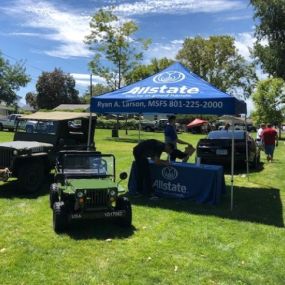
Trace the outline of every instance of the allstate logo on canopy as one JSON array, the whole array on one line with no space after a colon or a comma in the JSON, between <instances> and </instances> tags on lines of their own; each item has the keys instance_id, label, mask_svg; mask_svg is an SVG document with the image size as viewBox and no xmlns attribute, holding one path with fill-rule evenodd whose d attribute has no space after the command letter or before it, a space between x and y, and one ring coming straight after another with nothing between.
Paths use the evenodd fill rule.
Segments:
<instances>
[{"instance_id":1,"label":"allstate logo on canopy","mask_svg":"<svg viewBox=\"0 0 285 285\"><path fill-rule=\"evenodd\" d=\"M185 75L182 73L178 71L168 71L159 74L155 76L154 76L153 80L154 82L159 84L172 83L176 83L181 81L185 79Z\"/></svg>"},{"instance_id":2,"label":"allstate logo on canopy","mask_svg":"<svg viewBox=\"0 0 285 285\"><path fill-rule=\"evenodd\" d=\"M170 167L164 167L162 170L162 175L165 179L169 180L173 180L177 178L178 176L178 172L174 167L168 166Z\"/></svg>"}]
</instances>

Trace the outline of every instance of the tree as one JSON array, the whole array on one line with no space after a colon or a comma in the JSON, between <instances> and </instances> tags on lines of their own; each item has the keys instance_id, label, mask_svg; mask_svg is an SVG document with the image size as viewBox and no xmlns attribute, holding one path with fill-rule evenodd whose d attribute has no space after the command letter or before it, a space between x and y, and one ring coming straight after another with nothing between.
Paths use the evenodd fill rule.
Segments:
<instances>
[{"instance_id":1,"label":"tree","mask_svg":"<svg viewBox=\"0 0 285 285\"><path fill-rule=\"evenodd\" d=\"M253 54L257 59L264 71L276 77L282 77L285 81L285 56L284 58L285 50L285 1L283 0L251 0L251 3L254 9L254 15L257 20L255 33L257 40L254 47Z\"/></svg>"},{"instance_id":2,"label":"tree","mask_svg":"<svg viewBox=\"0 0 285 285\"><path fill-rule=\"evenodd\" d=\"M101 95L108 92L113 91L108 86L98 83L99 84L92 85L92 96L96 96ZM90 90L87 90L81 99L81 102L84 103L90 103Z\"/></svg>"},{"instance_id":3,"label":"tree","mask_svg":"<svg viewBox=\"0 0 285 285\"><path fill-rule=\"evenodd\" d=\"M43 72L38 79L36 86L37 91L36 100L38 108L50 109L54 108L60 104L74 104L81 103L78 94L80 93L75 88L75 80L70 74L66 74L60 69L55 68L53 72Z\"/></svg>"},{"instance_id":4,"label":"tree","mask_svg":"<svg viewBox=\"0 0 285 285\"><path fill-rule=\"evenodd\" d=\"M237 51L234 44L234 38L229 36L211 36L207 39L201 37L189 38L185 39L182 49L178 53L176 58L180 61L192 71L204 79L223 91L233 95L238 95L243 94L244 98L249 97L255 84L256 80L255 68L254 64L248 63Z\"/></svg>"},{"instance_id":5,"label":"tree","mask_svg":"<svg viewBox=\"0 0 285 285\"><path fill-rule=\"evenodd\" d=\"M124 85L125 77L128 71L138 64L143 58L143 54L142 50L147 48L151 41L138 38L139 39L134 38L134 35L138 29L138 27L134 21L122 21L113 13L112 9L108 10L100 9L92 18L90 24L91 33L86 38L86 42L91 50L95 52L93 59L89 64L89 66L93 74L103 77L106 81L108 86L113 90L120 88ZM118 119L117 120L117 132L119 124Z\"/></svg>"},{"instance_id":6,"label":"tree","mask_svg":"<svg viewBox=\"0 0 285 285\"><path fill-rule=\"evenodd\" d=\"M28 92L25 97L26 103L27 104L36 110L37 108L38 110L37 99L37 94L32 92Z\"/></svg>"},{"instance_id":7,"label":"tree","mask_svg":"<svg viewBox=\"0 0 285 285\"><path fill-rule=\"evenodd\" d=\"M108 86L113 90L120 88L124 85L124 78L128 71L138 64L143 58L143 54L142 50L147 48L151 40L136 39L133 37L138 28L135 22L131 21L122 21L114 14L112 10L106 10L100 9L92 18L90 24L91 33L86 38L86 42L91 50L95 52L95 54L92 60L89 64L89 66L94 74L99 76L105 78Z\"/></svg>"},{"instance_id":8,"label":"tree","mask_svg":"<svg viewBox=\"0 0 285 285\"><path fill-rule=\"evenodd\" d=\"M268 78L270 79L263 80L258 82L256 90L253 96L253 101L255 104L256 110L254 111L252 116L257 123L272 123L275 125L280 125L283 121L284 117L285 91L285 83L283 79L279 78Z\"/></svg>"},{"instance_id":9,"label":"tree","mask_svg":"<svg viewBox=\"0 0 285 285\"><path fill-rule=\"evenodd\" d=\"M13 104L17 101L18 97L17 98L16 92L20 87L24 87L30 81L30 77L26 74L26 70L24 66L23 62L18 62L14 65L11 65L8 60L6 60L2 57L0 52L0 102L4 102L8 105L12 105Z\"/></svg>"},{"instance_id":10,"label":"tree","mask_svg":"<svg viewBox=\"0 0 285 285\"><path fill-rule=\"evenodd\" d=\"M152 75L157 73L166 68L173 63L173 60L168 59L166 58L158 59L154 58L149 65L138 65L133 68L126 76L126 84L130 84L146 78Z\"/></svg>"}]
</instances>

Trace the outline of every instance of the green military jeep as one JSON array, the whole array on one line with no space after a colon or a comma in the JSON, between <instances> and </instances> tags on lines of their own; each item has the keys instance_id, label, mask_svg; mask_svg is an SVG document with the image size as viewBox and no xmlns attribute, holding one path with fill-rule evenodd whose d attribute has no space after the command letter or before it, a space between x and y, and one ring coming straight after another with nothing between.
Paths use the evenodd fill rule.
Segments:
<instances>
[{"instance_id":1,"label":"green military jeep","mask_svg":"<svg viewBox=\"0 0 285 285\"><path fill-rule=\"evenodd\" d=\"M110 154L103 154L93 151L61 151L57 158L55 173L55 181L50 188L50 206L53 210L53 225L55 232L63 232L73 220L90 219L113 219L123 226L130 227L132 222L132 211L130 202L127 198L119 195L119 192L125 191L115 181L115 157ZM120 175L120 181L127 178L127 173L123 172Z\"/></svg>"}]
</instances>

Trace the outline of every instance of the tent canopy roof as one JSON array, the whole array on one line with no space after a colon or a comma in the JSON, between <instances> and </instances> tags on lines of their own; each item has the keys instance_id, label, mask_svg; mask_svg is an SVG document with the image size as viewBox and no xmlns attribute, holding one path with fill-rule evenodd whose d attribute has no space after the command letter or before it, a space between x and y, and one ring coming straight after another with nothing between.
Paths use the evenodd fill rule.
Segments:
<instances>
[{"instance_id":1,"label":"tent canopy roof","mask_svg":"<svg viewBox=\"0 0 285 285\"><path fill-rule=\"evenodd\" d=\"M89 113L83 113L69 112L65 112L56 111L52 112L38 112L28 115L21 116L19 119L37 120L50 121L58 121L71 120L78 119L87 118L90 116Z\"/></svg>"},{"instance_id":2,"label":"tent canopy roof","mask_svg":"<svg viewBox=\"0 0 285 285\"><path fill-rule=\"evenodd\" d=\"M209 122L208 121L197 118L195 119L187 125L187 128L190 128L200 126L205 124Z\"/></svg>"},{"instance_id":3,"label":"tent canopy roof","mask_svg":"<svg viewBox=\"0 0 285 285\"><path fill-rule=\"evenodd\" d=\"M99 96L93 97L91 101L91 111L98 113L154 113L177 114L215 114L219 115L228 114L233 115L246 113L246 106L245 102L241 101L234 97L221 91L187 69L179 63L174 64L154 75L135 83L109 93Z\"/></svg>"}]
</instances>

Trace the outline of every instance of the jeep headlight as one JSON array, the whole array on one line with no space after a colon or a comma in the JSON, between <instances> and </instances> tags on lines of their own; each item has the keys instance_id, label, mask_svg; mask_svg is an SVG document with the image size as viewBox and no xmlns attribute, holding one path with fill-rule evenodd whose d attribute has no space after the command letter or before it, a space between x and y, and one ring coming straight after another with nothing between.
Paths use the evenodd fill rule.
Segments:
<instances>
[{"instance_id":1,"label":"jeep headlight","mask_svg":"<svg viewBox=\"0 0 285 285\"><path fill-rule=\"evenodd\" d=\"M18 155L18 151L17 150L13 150L13 155L16 156Z\"/></svg>"},{"instance_id":2,"label":"jeep headlight","mask_svg":"<svg viewBox=\"0 0 285 285\"><path fill-rule=\"evenodd\" d=\"M80 198L82 198L84 195L84 193L80 191L77 192L77 197Z\"/></svg>"},{"instance_id":3,"label":"jeep headlight","mask_svg":"<svg viewBox=\"0 0 285 285\"><path fill-rule=\"evenodd\" d=\"M112 189L112 190L109 191L110 198L111 197L115 197L116 195L116 191Z\"/></svg>"}]
</instances>

